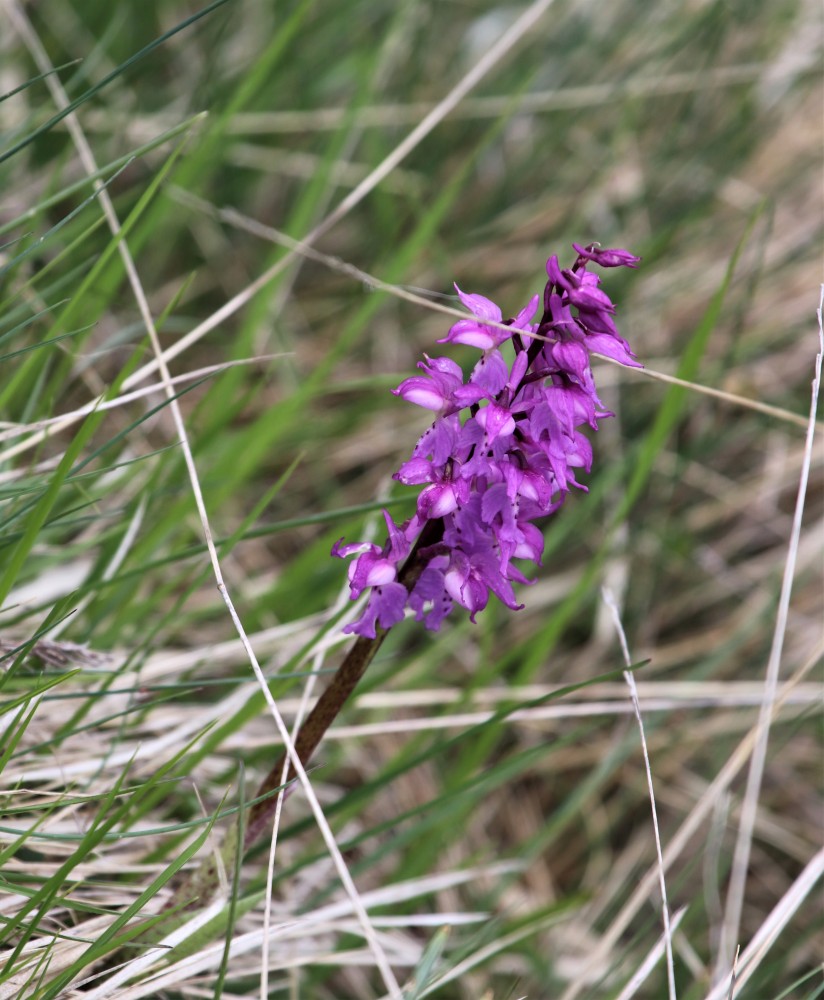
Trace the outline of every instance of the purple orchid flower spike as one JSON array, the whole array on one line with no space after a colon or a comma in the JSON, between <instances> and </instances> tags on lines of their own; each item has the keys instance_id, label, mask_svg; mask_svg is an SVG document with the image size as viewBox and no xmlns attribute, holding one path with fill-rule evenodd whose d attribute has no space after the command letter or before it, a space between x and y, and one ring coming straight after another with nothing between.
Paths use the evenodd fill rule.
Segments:
<instances>
[{"instance_id":1,"label":"purple orchid flower spike","mask_svg":"<svg viewBox=\"0 0 824 1000\"><path fill-rule=\"evenodd\" d=\"M540 565L543 549L542 531L532 522L555 512L573 487L586 490L575 478L575 469L591 470L592 447L580 428L611 416L598 399L589 357L594 351L628 366L641 367L614 323L615 307L589 266L636 268L640 258L623 249L573 245L577 258L571 268L563 268L554 254L546 263L547 281L542 297L537 295L512 319L503 322L500 308L485 296L456 291L473 316L455 323L441 342L471 346L484 352L467 380L452 359L426 357L418 366L426 373L405 379L393 393L434 413L435 418L393 478L407 485L422 486L414 517L398 527L386 511L387 543L335 544L331 554L343 558L358 555L348 570L352 599L370 589L364 612L344 630L369 638L401 621L407 609L430 630L437 630L456 603L468 609L471 621L486 607L491 593L513 610L521 609L512 585L530 582L512 562L515 558ZM436 543L421 546L422 532L437 524ZM507 364L500 349L507 343L515 358ZM531 323L541 300L545 308L539 323ZM417 559L417 569L407 577L404 566Z\"/></svg>"}]
</instances>

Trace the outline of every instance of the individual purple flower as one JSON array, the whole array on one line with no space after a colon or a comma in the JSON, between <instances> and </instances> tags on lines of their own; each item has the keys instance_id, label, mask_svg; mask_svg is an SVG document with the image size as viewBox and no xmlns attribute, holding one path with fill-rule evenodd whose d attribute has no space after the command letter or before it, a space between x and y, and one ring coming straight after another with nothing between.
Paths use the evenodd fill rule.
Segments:
<instances>
[{"instance_id":1,"label":"individual purple flower","mask_svg":"<svg viewBox=\"0 0 824 1000\"><path fill-rule=\"evenodd\" d=\"M470 620L474 622L476 614L487 606L490 589L504 603L514 610L519 610L524 606L517 603L511 581L525 582L524 577L511 565L502 570L500 548L493 528L483 520L480 496L475 496L466 507L460 509L444 534L444 541L450 548L450 562L443 576L446 590L454 600L470 611Z\"/></svg>"},{"instance_id":2,"label":"individual purple flower","mask_svg":"<svg viewBox=\"0 0 824 1000\"><path fill-rule=\"evenodd\" d=\"M589 272L583 272L580 276L570 272L565 273L571 276L567 279L567 296L569 303L580 311L590 313L611 315L616 310L607 294L598 287L600 280L598 276Z\"/></svg>"},{"instance_id":3,"label":"individual purple flower","mask_svg":"<svg viewBox=\"0 0 824 1000\"><path fill-rule=\"evenodd\" d=\"M525 329L537 309L539 299L536 295L525 308L512 320L507 324L511 330L503 330L498 326L489 324L502 324L502 312L495 303L481 295L464 293L456 283L454 286L463 305L473 313L473 319L461 320L451 327L446 337L442 338L438 343L457 343L479 348L486 351L496 348L509 339L514 329Z\"/></svg>"},{"instance_id":4,"label":"individual purple flower","mask_svg":"<svg viewBox=\"0 0 824 1000\"><path fill-rule=\"evenodd\" d=\"M426 374L405 379L393 393L437 415L393 478L421 488L414 517L398 527L386 511L387 543L334 544L333 554L340 557L358 556L349 568L350 592L354 600L369 588L369 597L360 618L344 630L372 638L401 620L407 608L430 630L437 630L456 602L468 610L473 623L493 592L508 608L519 609L513 586L530 582L512 560L542 563L543 537L534 521L556 512L572 488L586 489L576 478L575 470L591 471L592 446L580 429L611 416L598 399L590 361L592 351L634 367L639 365L614 323L615 307L588 265L636 267L640 259L626 250L573 245L578 256L571 268L562 268L556 256L549 257L541 321L532 324L540 295L504 324L500 308L484 296L456 291L473 316L454 324L443 341L472 346L484 352L468 378L451 358L426 358L419 366ZM499 348L509 341L515 356L508 365Z\"/></svg>"},{"instance_id":5,"label":"individual purple flower","mask_svg":"<svg viewBox=\"0 0 824 1000\"><path fill-rule=\"evenodd\" d=\"M579 257L593 262L603 267L627 266L635 269L642 258L633 255L627 250L617 248L609 249L601 248L596 242L583 248L577 244L573 244L573 249L578 253Z\"/></svg>"},{"instance_id":6,"label":"individual purple flower","mask_svg":"<svg viewBox=\"0 0 824 1000\"><path fill-rule=\"evenodd\" d=\"M487 449L494 441L503 436L511 436L516 428L515 420L508 409L491 401L488 406L480 408L474 419L484 431L484 445Z\"/></svg>"},{"instance_id":7,"label":"individual purple flower","mask_svg":"<svg viewBox=\"0 0 824 1000\"><path fill-rule=\"evenodd\" d=\"M468 499L471 485L461 477L453 462L441 467L424 458L413 458L402 465L398 472L392 477L406 485L429 484L419 495L417 507L417 514L423 521L443 517L451 512Z\"/></svg>"},{"instance_id":8,"label":"individual purple flower","mask_svg":"<svg viewBox=\"0 0 824 1000\"><path fill-rule=\"evenodd\" d=\"M500 351L495 348L485 352L475 366L469 378L469 383L483 390L491 397L496 396L506 383L509 375L509 369Z\"/></svg>"},{"instance_id":9,"label":"individual purple flower","mask_svg":"<svg viewBox=\"0 0 824 1000\"><path fill-rule=\"evenodd\" d=\"M422 407L444 414L457 411L462 405L454 401L453 394L463 386L463 378L461 369L456 363L446 358L433 359L425 355L426 361L418 363L418 367L428 372L428 376L413 376L406 379L392 392L404 399Z\"/></svg>"},{"instance_id":10,"label":"individual purple flower","mask_svg":"<svg viewBox=\"0 0 824 1000\"><path fill-rule=\"evenodd\" d=\"M408 603L418 621L422 621L428 630L437 632L443 620L452 610L453 602L445 587L444 572L448 564L448 559L444 554L432 558L424 569L408 596Z\"/></svg>"},{"instance_id":11,"label":"individual purple flower","mask_svg":"<svg viewBox=\"0 0 824 1000\"><path fill-rule=\"evenodd\" d=\"M375 639L377 627L388 630L403 619L409 595L405 587L399 583L389 583L373 587L363 613L357 621L344 626L343 632L349 634L357 634L367 638Z\"/></svg>"}]
</instances>

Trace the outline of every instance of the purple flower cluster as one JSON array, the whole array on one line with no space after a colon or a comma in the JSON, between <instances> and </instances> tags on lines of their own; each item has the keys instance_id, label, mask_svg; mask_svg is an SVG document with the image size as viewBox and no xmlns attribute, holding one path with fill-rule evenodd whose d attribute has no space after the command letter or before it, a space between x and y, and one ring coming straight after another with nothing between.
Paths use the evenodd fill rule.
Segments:
<instances>
[{"instance_id":1,"label":"purple flower cluster","mask_svg":"<svg viewBox=\"0 0 824 1000\"><path fill-rule=\"evenodd\" d=\"M356 599L368 588L372 588L362 616L343 630L371 638L403 619L407 607L431 630L437 630L456 602L469 610L471 621L487 604L490 590L508 607L519 610L512 583L530 583L511 560L526 559L540 565L543 547L542 533L532 522L559 509L571 487L586 489L575 479L575 469L591 470L591 444L578 428L588 425L597 431L598 420L611 416L597 397L588 355L595 351L626 365L641 367L613 322L615 308L588 265L636 267L639 259L625 250L573 245L578 257L570 269L561 269L556 255L548 259L541 322L530 323L540 304L537 294L515 318L502 322L502 311L484 296L456 291L473 316L456 323L441 342L469 345L483 352L466 382L460 367L449 358L427 358L417 366L426 373L405 379L393 393L434 412L437 416L393 478L407 485L422 486L415 515L399 527L385 510L388 539L382 547L373 543L335 544L331 554L342 558L359 555L349 568L351 598ZM398 577L417 540L416 558L421 564L408 586ZM439 521L434 543L420 547L421 532L433 522ZM515 356L509 366L499 349L509 341Z\"/></svg>"}]
</instances>

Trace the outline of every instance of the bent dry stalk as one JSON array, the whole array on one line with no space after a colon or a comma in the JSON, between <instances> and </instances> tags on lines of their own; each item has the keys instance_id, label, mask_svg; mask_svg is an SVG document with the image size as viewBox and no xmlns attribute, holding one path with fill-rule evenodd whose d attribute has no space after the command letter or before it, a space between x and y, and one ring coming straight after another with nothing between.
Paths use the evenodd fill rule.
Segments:
<instances>
[{"instance_id":1,"label":"bent dry stalk","mask_svg":"<svg viewBox=\"0 0 824 1000\"><path fill-rule=\"evenodd\" d=\"M373 543L334 544L332 554L341 558L358 555L348 568L352 600L370 590L362 615L343 630L359 637L298 732L294 748L304 766L359 682L390 629L404 618L407 608L430 630L437 630L456 603L467 609L473 622L493 593L512 610L520 610L512 585L531 583L511 561L524 558L540 566L544 540L534 521L557 511L572 487L587 489L575 479L575 469L591 470L592 448L579 429L611 416L598 398L590 364L590 352L596 352L629 366L641 367L612 320L616 309L589 265L636 267L640 259L625 250L573 245L577 256L571 268L561 269L556 255L549 258L543 297L535 295L524 309L502 324L502 311L484 296L456 291L472 316L453 325L443 341L476 347L483 353L465 382L461 368L449 358L429 358L418 365L426 374L405 379L394 393L437 414L393 478L407 485L422 485L414 516L399 527L384 509L388 535L383 547ZM240 851L247 852L271 826L286 759L282 754L263 781L248 814ZM187 910L207 904L219 885L217 866L212 856L178 886L164 909ZM224 844L223 861L230 869L238 846L234 835ZM543 311L539 323L530 323L542 298ZM296 777L290 766L286 782ZM503 346L513 358L504 360Z\"/></svg>"}]
</instances>

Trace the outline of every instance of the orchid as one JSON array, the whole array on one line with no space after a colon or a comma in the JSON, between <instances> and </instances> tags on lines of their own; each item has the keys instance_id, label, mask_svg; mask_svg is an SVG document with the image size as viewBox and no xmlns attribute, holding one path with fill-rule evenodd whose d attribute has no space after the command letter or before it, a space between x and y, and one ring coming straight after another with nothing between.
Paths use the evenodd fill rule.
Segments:
<instances>
[{"instance_id":1,"label":"orchid","mask_svg":"<svg viewBox=\"0 0 824 1000\"><path fill-rule=\"evenodd\" d=\"M389 538L382 547L373 543L335 544L331 554L342 558L358 555L349 568L350 594L353 600L370 588L365 610L343 630L370 639L400 621L408 608L429 630L437 630L456 603L467 609L473 622L493 594L513 611L521 608L512 585L530 582L511 560L522 559L540 565L544 539L534 521L558 511L572 487L584 490L573 470L591 471L592 446L579 427L598 428L598 421L612 416L597 397L589 355L596 352L627 366L641 367L614 323L615 307L588 266L636 268L640 259L626 250L574 245L577 257L572 267L562 269L556 255L549 258L543 298L536 295L516 316L503 322L501 309L485 296L456 291L472 317L456 322L440 342L468 345L484 352L467 380L452 359L426 357L418 366L426 374L407 377L393 393L437 415L393 477L404 484L422 486L414 517L398 526L384 510ZM436 526L433 543L423 544L425 526ZM508 366L500 349L508 344L515 356ZM406 583L402 578L411 559L419 562ZM540 322L531 322L542 299L544 308Z\"/></svg>"}]
</instances>

